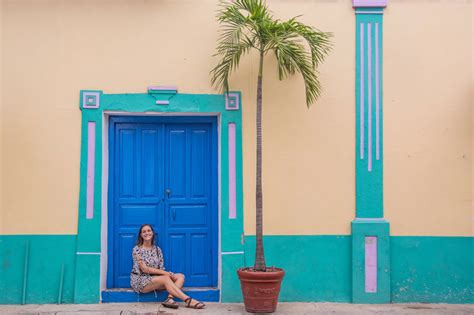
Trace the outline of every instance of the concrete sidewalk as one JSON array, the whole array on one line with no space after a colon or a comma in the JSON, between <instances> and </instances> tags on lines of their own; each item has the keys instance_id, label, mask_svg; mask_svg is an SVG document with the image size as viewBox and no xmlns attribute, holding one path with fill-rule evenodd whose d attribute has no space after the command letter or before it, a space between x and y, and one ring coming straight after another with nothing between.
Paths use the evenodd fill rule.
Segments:
<instances>
[{"instance_id":1,"label":"concrete sidewalk","mask_svg":"<svg viewBox=\"0 0 474 315\"><path fill-rule=\"evenodd\" d=\"M56 315L84 314L97 315L150 315L155 314L160 315L183 314L226 314L230 315L243 314L250 314L245 311L243 304L211 303L207 303L206 309L200 310L187 309L181 306L178 310L174 310L162 307L160 303L108 303L106 304L65 304L57 305L53 304L41 305L0 305L0 314L27 314ZM372 305L351 304L339 303L279 303L276 314L348 314L378 314L424 314L428 315L449 314L474 314L474 305L466 304L462 305L456 304L394 304Z\"/></svg>"}]
</instances>

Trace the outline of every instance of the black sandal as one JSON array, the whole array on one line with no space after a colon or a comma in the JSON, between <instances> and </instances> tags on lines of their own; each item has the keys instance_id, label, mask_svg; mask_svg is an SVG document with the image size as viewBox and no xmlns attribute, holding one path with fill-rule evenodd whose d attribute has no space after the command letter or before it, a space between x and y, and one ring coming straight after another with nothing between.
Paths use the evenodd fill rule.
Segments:
<instances>
[{"instance_id":1,"label":"black sandal","mask_svg":"<svg viewBox=\"0 0 474 315\"><path fill-rule=\"evenodd\" d=\"M179 305L173 300L173 296L171 295L170 294L164 302L162 302L162 305L167 308L178 309Z\"/></svg>"},{"instance_id":2,"label":"black sandal","mask_svg":"<svg viewBox=\"0 0 474 315\"><path fill-rule=\"evenodd\" d=\"M193 308L197 310L203 309L203 308L207 305L203 303L196 300L195 300L197 303L193 305L191 305L191 301L192 303L193 299L192 297L188 297L185 301L184 299L184 303L187 308Z\"/></svg>"}]
</instances>

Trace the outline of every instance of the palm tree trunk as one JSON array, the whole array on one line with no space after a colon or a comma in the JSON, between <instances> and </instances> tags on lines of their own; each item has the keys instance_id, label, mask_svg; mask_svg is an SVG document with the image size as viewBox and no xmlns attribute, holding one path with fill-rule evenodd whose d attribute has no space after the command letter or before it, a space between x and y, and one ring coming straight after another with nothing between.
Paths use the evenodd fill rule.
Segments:
<instances>
[{"instance_id":1,"label":"palm tree trunk","mask_svg":"<svg viewBox=\"0 0 474 315\"><path fill-rule=\"evenodd\" d=\"M256 167L256 252L254 270L259 271L265 271L266 267L264 255L263 240L263 204L262 181L262 88L263 66L263 59L264 55L262 50L260 56L259 70L257 86L257 113L256 117L257 139L256 156L257 154Z\"/></svg>"}]
</instances>

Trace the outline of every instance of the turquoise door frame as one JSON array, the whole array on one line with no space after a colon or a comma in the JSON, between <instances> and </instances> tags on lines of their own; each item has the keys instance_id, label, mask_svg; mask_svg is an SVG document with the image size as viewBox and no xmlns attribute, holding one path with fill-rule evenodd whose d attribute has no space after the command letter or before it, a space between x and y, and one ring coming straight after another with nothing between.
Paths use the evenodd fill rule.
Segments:
<instances>
[{"instance_id":1,"label":"turquoise door frame","mask_svg":"<svg viewBox=\"0 0 474 315\"><path fill-rule=\"evenodd\" d=\"M109 115L149 115L216 116L218 121L219 167L219 211L220 215L219 238L219 284L221 291L221 301L240 300L240 296L236 297L234 288L238 281L235 270L244 265L244 256L242 240L243 230L242 152L241 96L240 92L230 92L226 94L179 94L176 87L148 87L148 93L124 94L107 94L97 90L83 90L80 94L80 108L82 112L80 182L74 299L74 303L99 303L101 290L106 288L100 283L104 279L106 270L100 270L107 258L106 251L102 246L106 241L105 231L108 223L101 222L106 219L107 205L107 127Z\"/></svg>"}]
</instances>

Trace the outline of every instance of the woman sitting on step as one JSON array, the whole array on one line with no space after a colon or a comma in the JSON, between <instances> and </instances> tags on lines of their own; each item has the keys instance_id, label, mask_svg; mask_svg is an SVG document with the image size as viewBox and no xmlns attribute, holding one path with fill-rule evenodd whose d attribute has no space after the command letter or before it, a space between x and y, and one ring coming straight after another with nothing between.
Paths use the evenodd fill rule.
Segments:
<instances>
[{"instance_id":1,"label":"woman sitting on step","mask_svg":"<svg viewBox=\"0 0 474 315\"><path fill-rule=\"evenodd\" d=\"M176 297L184 301L186 307L190 308L201 309L205 307L205 304L193 299L184 293L181 289L184 283L185 276L179 273L175 274L171 272L165 271L163 257L161 249L155 243L155 233L151 224L144 224L139 228L136 245L133 249L133 265L130 277L131 279L131 286L135 292L146 293L157 290L165 290L169 292L168 298L161 305L172 308L178 308L178 304L172 299Z\"/></svg>"}]
</instances>

